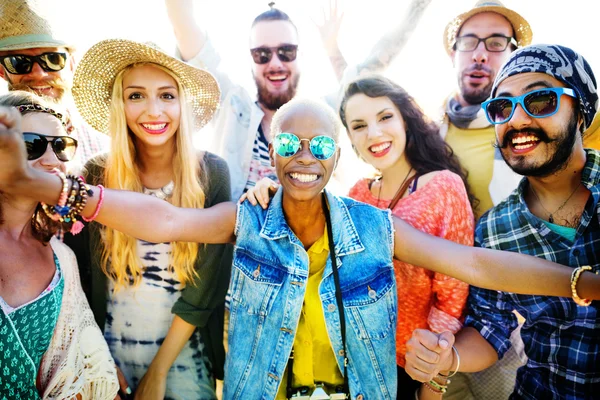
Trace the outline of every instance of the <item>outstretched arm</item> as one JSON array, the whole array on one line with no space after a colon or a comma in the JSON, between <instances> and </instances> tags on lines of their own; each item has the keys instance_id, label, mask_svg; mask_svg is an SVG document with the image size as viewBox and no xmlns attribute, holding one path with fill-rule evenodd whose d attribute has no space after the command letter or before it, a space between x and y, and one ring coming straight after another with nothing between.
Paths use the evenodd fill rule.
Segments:
<instances>
[{"instance_id":1,"label":"outstretched arm","mask_svg":"<svg viewBox=\"0 0 600 400\"><path fill-rule=\"evenodd\" d=\"M570 280L572 269L537 257L511 252L472 247L461 245L423 233L398 218L394 217L395 239L394 255L398 260L451 276L478 287L520 294L571 297ZM580 297L596 300L600 298L600 275L582 273L577 288Z\"/></svg>"},{"instance_id":2,"label":"outstretched arm","mask_svg":"<svg viewBox=\"0 0 600 400\"><path fill-rule=\"evenodd\" d=\"M156 243L177 241L205 243L227 243L233 241L236 213L236 205L230 202L222 203L207 209L178 208L162 200L138 193L116 190L105 190L103 203L96 220L100 223L142 240ZM20 127L21 116L16 109L0 107L0 190L9 195L22 196L53 205L57 203L62 187L62 182L59 177L30 167L27 162L27 155ZM99 202L99 187L91 186L94 195L89 198L82 214L86 217L92 217Z\"/></svg>"},{"instance_id":3,"label":"outstretched arm","mask_svg":"<svg viewBox=\"0 0 600 400\"><path fill-rule=\"evenodd\" d=\"M325 50L338 80L341 81L344 71L347 67L347 63L339 47L338 40L338 36L344 13L338 9L338 0L329 0L329 7L322 7L322 21L315 21L318 30Z\"/></svg>"},{"instance_id":4,"label":"outstretched arm","mask_svg":"<svg viewBox=\"0 0 600 400\"><path fill-rule=\"evenodd\" d=\"M173 28L179 51L183 60L186 61L193 58L201 51L205 44L206 40L206 34L197 23L194 16L193 4L193 0L165 0L165 3L169 19Z\"/></svg>"}]
</instances>

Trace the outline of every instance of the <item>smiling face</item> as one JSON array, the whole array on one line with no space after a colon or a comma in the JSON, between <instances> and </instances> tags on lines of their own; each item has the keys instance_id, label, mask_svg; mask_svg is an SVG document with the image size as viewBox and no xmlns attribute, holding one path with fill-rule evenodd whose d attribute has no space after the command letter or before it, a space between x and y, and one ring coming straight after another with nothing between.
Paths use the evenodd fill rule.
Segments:
<instances>
[{"instance_id":1,"label":"smiling face","mask_svg":"<svg viewBox=\"0 0 600 400\"><path fill-rule=\"evenodd\" d=\"M406 129L404 120L400 112L388 97L369 97L364 94L360 93L348 98L345 109L345 115L351 140L357 151L364 160L380 171L384 171L401 163L407 162L404 154L406 146Z\"/></svg>"},{"instance_id":2,"label":"smiling face","mask_svg":"<svg viewBox=\"0 0 600 400\"><path fill-rule=\"evenodd\" d=\"M29 89L41 96L47 96L60 102L69 91L72 84L74 65L74 61L72 57L65 48L34 48L30 49L14 50L0 52L0 56L9 55L17 55L36 56L50 52L60 52L68 54L65 67L59 71L44 71L37 62L33 63L31 72L26 74L12 74L7 71L5 67L0 67L0 74L7 82L10 90Z\"/></svg>"},{"instance_id":3,"label":"smiling face","mask_svg":"<svg viewBox=\"0 0 600 400\"><path fill-rule=\"evenodd\" d=\"M334 138L335 127L333 126L332 119L327 116L324 111L299 105L289 111L280 126L281 132L287 132L295 134L301 141L301 146L298 152L291 157L285 158L275 153L272 143L269 147L273 166L275 167L278 178L283 188L284 201L292 200L298 202L310 201L316 199L320 201L318 196L329 180L334 170L339 154L339 147L333 156L326 160L319 160L314 157L309 148L309 142L312 138L322 135Z\"/></svg>"},{"instance_id":4,"label":"smiling face","mask_svg":"<svg viewBox=\"0 0 600 400\"><path fill-rule=\"evenodd\" d=\"M126 121L129 128L137 140L135 143L154 147L174 144L175 135L179 127L181 112L178 85L174 78L164 71L150 64L133 67L123 75L123 98Z\"/></svg>"},{"instance_id":5,"label":"smiling face","mask_svg":"<svg viewBox=\"0 0 600 400\"><path fill-rule=\"evenodd\" d=\"M486 49L484 42L480 42L473 51L452 51L451 55L457 75L459 90L458 99L462 105L479 105L490 96L493 83L499 69L509 57L513 49L510 44L503 52L491 52ZM462 24L458 36L472 35L479 38L484 38L494 35L513 37L513 29L508 20L499 14L491 12L477 13Z\"/></svg>"},{"instance_id":6,"label":"smiling face","mask_svg":"<svg viewBox=\"0 0 600 400\"><path fill-rule=\"evenodd\" d=\"M30 132L39 134L45 136L67 136L66 132L61 122L55 117L49 114L41 112L33 112L23 115L21 126L23 132ZM66 164L58 159L49 142L45 153L37 159L28 161L29 165L34 168L42 171L49 172L56 168L66 173Z\"/></svg>"},{"instance_id":7,"label":"smiling face","mask_svg":"<svg viewBox=\"0 0 600 400\"><path fill-rule=\"evenodd\" d=\"M521 105L517 105L510 120L503 124L496 125L496 134L498 142L501 146L501 154L508 165L516 172L522 175L540 177L547 176L563 169L571 157L575 143L582 141L578 130L582 122L578 114L577 105L577 100L563 94L560 98L560 106L556 114L547 117L535 118L528 115L523 109ZM521 95L537 89L556 87L566 87L563 83L553 77L543 73L524 73L511 76L500 83L496 91L496 97L504 96L508 97Z\"/></svg>"},{"instance_id":8,"label":"smiling face","mask_svg":"<svg viewBox=\"0 0 600 400\"><path fill-rule=\"evenodd\" d=\"M275 110L293 98L296 93L299 77L298 60L287 62L280 61L274 49L271 60L265 64L257 64L252 61L252 73L257 87L259 103L268 109ZM252 28L250 36L250 49L264 47L275 48L284 45L298 45L298 35L293 25L287 21L276 20L274 21L263 21L258 23Z\"/></svg>"}]
</instances>

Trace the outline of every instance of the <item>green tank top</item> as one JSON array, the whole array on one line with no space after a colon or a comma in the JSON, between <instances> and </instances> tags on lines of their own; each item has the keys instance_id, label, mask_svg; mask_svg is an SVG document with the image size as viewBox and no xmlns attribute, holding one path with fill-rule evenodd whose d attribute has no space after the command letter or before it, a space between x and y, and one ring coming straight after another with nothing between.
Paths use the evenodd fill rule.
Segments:
<instances>
[{"instance_id":1,"label":"green tank top","mask_svg":"<svg viewBox=\"0 0 600 400\"><path fill-rule=\"evenodd\" d=\"M61 307L64 287L64 280L61 272L58 283L51 290L43 292L37 299L8 313L1 309L0 317L0 400L24 400L41 399L36 387L36 381L41 360L43 355L49 347ZM55 265L60 274L60 267L56 255L54 255Z\"/></svg>"}]
</instances>

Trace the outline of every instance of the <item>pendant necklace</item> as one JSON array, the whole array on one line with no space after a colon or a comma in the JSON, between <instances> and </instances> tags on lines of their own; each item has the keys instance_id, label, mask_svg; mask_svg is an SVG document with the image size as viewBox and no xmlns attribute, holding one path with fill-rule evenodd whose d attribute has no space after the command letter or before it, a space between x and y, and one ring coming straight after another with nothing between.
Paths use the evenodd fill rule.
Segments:
<instances>
[{"instance_id":1,"label":"pendant necklace","mask_svg":"<svg viewBox=\"0 0 600 400\"><path fill-rule=\"evenodd\" d=\"M143 193L149 195L156 197L162 200L166 200L170 198L172 196L174 188L174 181L171 181L166 185L160 188L156 189L151 189L144 187L143 188Z\"/></svg>"},{"instance_id":2,"label":"pendant necklace","mask_svg":"<svg viewBox=\"0 0 600 400\"><path fill-rule=\"evenodd\" d=\"M534 189L532 185L530 183L529 187L537 200L539 204L543 209L545 211L549 214L548 220L550 223L554 223L554 222L553 214L555 214L559 212L569 201L573 196L578 189L581 184L581 182L580 182L566 200L553 212L552 213L547 210L542 203L540 199Z\"/></svg>"}]
</instances>

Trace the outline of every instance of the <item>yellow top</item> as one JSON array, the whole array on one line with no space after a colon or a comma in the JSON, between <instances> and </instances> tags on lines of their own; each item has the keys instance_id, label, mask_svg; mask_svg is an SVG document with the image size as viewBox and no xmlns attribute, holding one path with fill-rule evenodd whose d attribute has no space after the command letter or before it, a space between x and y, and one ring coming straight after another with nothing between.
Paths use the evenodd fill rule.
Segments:
<instances>
[{"instance_id":1,"label":"yellow top","mask_svg":"<svg viewBox=\"0 0 600 400\"><path fill-rule=\"evenodd\" d=\"M471 191L480 202L475 210L475 218L478 219L484 212L493 207L493 203L489 193L489 187L492 177L493 171L494 153L495 149L492 145L495 140L495 132L492 126L479 129L461 129L452 124L449 124L446 140L458 158L462 166L468 173L468 181Z\"/></svg>"},{"instance_id":2,"label":"yellow top","mask_svg":"<svg viewBox=\"0 0 600 400\"><path fill-rule=\"evenodd\" d=\"M600 150L600 113L596 113L595 117L592 123L588 129L584 132L583 137L583 144L584 148L590 148Z\"/></svg>"},{"instance_id":3,"label":"yellow top","mask_svg":"<svg viewBox=\"0 0 600 400\"><path fill-rule=\"evenodd\" d=\"M333 386L343 384L343 377L338 367L326 328L324 314L319 294L319 287L329 254L329 250L327 230L325 228L324 235L315 242L307 251L309 259L309 274L303 306L294 342L293 387L307 386L312 387L315 382L323 382ZM287 369L282 381L277 396L277 400L286 399Z\"/></svg>"}]
</instances>

